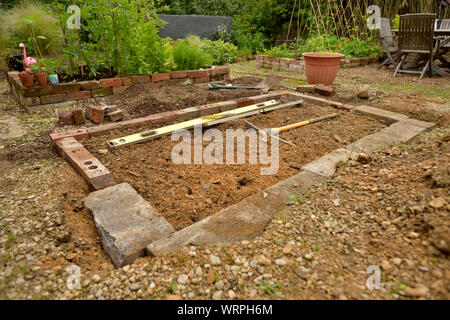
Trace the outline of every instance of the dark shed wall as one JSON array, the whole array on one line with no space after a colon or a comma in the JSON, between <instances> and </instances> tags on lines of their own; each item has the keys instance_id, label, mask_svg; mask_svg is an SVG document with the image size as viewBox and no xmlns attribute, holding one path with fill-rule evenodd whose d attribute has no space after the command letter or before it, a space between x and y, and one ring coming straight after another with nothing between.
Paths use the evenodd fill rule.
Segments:
<instances>
[{"instance_id":1,"label":"dark shed wall","mask_svg":"<svg viewBox=\"0 0 450 320\"><path fill-rule=\"evenodd\" d=\"M213 16L183 15L159 15L160 18L168 23L165 27L161 28L159 35L162 37L170 37L174 39L181 39L186 37L186 35L191 34L212 40L214 40L214 35L218 27L222 25L227 26L228 30L231 30L232 21L232 17Z\"/></svg>"}]
</instances>

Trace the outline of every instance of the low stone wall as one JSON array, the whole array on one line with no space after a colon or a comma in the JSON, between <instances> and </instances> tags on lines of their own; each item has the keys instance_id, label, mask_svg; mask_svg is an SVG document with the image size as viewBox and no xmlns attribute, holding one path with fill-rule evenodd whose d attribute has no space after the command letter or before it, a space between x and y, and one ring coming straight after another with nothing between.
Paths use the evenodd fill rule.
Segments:
<instances>
[{"instance_id":1,"label":"low stone wall","mask_svg":"<svg viewBox=\"0 0 450 320\"><path fill-rule=\"evenodd\" d=\"M19 78L19 72L13 71L7 73L7 78L10 89L21 105L29 111L35 110L42 106L106 96L121 93L133 84L144 84L153 87L161 86L164 82L169 81L181 84L187 82L192 84L199 83L206 83L212 81L228 80L230 76L230 69L225 67L215 67L210 69L186 71L176 71L151 75L140 75L128 76L105 79L84 81L67 83L62 83L58 85L36 86L30 88L24 87Z\"/></svg>"},{"instance_id":2,"label":"low stone wall","mask_svg":"<svg viewBox=\"0 0 450 320\"><path fill-rule=\"evenodd\" d=\"M296 72L303 73L305 68L304 61L300 60L293 59L287 58L279 58L273 57L266 55L256 55L255 58L257 66L262 68L262 67L291 72ZM378 58L353 58L349 59L345 59L341 60L341 68L350 67L356 67L378 62Z\"/></svg>"}]
</instances>

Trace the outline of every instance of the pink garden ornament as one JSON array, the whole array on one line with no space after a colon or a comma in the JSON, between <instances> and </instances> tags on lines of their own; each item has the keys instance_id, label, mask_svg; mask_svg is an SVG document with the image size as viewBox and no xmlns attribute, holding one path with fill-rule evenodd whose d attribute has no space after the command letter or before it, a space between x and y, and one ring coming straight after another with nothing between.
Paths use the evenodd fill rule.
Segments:
<instances>
[{"instance_id":1,"label":"pink garden ornament","mask_svg":"<svg viewBox=\"0 0 450 320\"><path fill-rule=\"evenodd\" d=\"M24 44L22 43L20 43L19 47L22 48L23 52L24 59L23 62L25 70L29 71L31 65L37 63L37 62L34 58L30 57L27 57L26 52L26 48Z\"/></svg>"}]
</instances>

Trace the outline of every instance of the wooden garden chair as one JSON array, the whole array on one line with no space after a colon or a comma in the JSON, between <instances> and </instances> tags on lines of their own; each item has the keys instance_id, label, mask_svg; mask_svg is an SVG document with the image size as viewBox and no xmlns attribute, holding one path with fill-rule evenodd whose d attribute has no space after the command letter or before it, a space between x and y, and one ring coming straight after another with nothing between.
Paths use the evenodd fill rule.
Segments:
<instances>
[{"instance_id":1,"label":"wooden garden chair","mask_svg":"<svg viewBox=\"0 0 450 320\"><path fill-rule=\"evenodd\" d=\"M433 71L432 65L434 54L434 33L436 14L409 14L400 16L400 22L398 36L398 43L401 59L394 73L394 77L401 73L420 74L420 78L423 78L428 68L432 78ZM425 54L428 56L428 61L422 70L417 70L401 69L407 56L412 53Z\"/></svg>"},{"instance_id":2,"label":"wooden garden chair","mask_svg":"<svg viewBox=\"0 0 450 320\"><path fill-rule=\"evenodd\" d=\"M381 67L391 64L395 66L398 62L399 50L397 43L391 29L390 20L386 18L381 18L380 38L385 49L387 56L386 60L379 66Z\"/></svg>"},{"instance_id":3,"label":"wooden garden chair","mask_svg":"<svg viewBox=\"0 0 450 320\"><path fill-rule=\"evenodd\" d=\"M437 57L443 64L445 66L450 66L450 61L448 61L445 57L445 56L449 51L450 53L450 36L446 36L448 37L440 37L439 39ZM438 29L445 29L450 30L450 19L443 19L440 24L440 28ZM438 27L438 23L437 21L437 25Z\"/></svg>"}]
</instances>

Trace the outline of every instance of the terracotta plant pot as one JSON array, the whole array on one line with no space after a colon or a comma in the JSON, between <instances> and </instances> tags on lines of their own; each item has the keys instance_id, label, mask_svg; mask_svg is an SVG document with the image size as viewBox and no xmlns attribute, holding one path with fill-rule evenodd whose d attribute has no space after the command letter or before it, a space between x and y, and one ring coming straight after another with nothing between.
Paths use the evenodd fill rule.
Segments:
<instances>
[{"instance_id":1,"label":"terracotta plant pot","mask_svg":"<svg viewBox=\"0 0 450 320\"><path fill-rule=\"evenodd\" d=\"M39 73L35 75L36 79L40 86L46 86L48 82L48 80L47 73L43 72L41 73Z\"/></svg>"},{"instance_id":2,"label":"terracotta plant pot","mask_svg":"<svg viewBox=\"0 0 450 320\"><path fill-rule=\"evenodd\" d=\"M344 56L344 55L337 53L329 53L310 52L306 53L302 53L305 61L305 71L308 83L311 84L323 84L328 86L332 85L337 75L337 74L341 60Z\"/></svg>"},{"instance_id":3,"label":"terracotta plant pot","mask_svg":"<svg viewBox=\"0 0 450 320\"><path fill-rule=\"evenodd\" d=\"M34 74L23 71L19 73L19 77L21 80L22 84L26 87L33 87L34 85L34 78L35 78Z\"/></svg>"}]
</instances>

